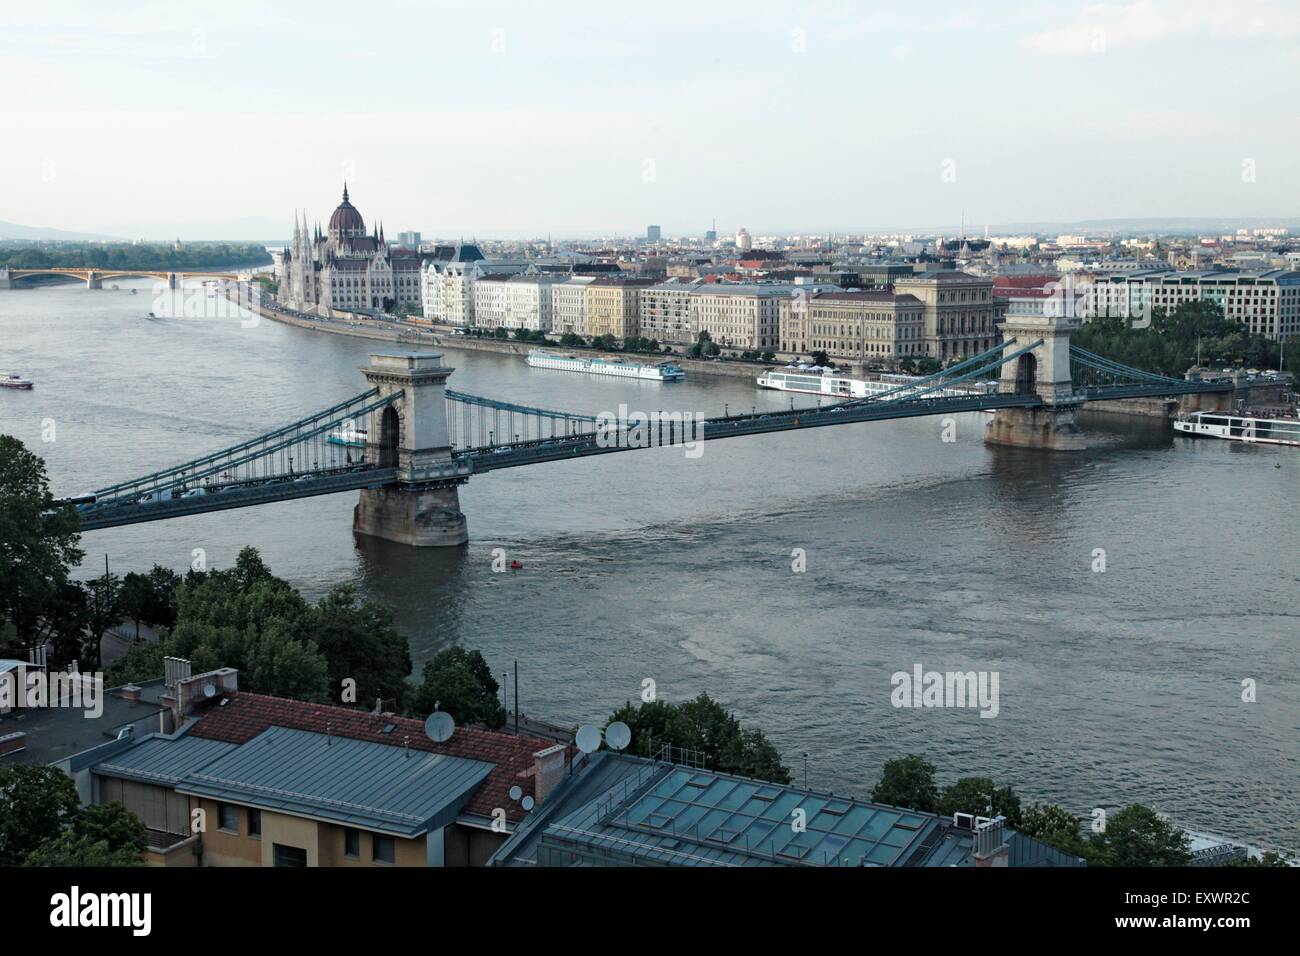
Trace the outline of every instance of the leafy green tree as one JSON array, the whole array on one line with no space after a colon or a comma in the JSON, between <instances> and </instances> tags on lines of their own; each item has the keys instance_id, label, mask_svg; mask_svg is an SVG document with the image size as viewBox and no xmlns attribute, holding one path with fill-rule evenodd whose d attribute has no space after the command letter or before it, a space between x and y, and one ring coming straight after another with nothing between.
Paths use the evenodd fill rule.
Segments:
<instances>
[{"instance_id":1,"label":"leafy green tree","mask_svg":"<svg viewBox=\"0 0 1300 956\"><path fill-rule=\"evenodd\" d=\"M134 813L128 810L119 801L106 804L97 804L83 807L73 819L71 829L74 835L93 844L104 842L111 850L129 850L138 855L146 846L145 825Z\"/></svg>"},{"instance_id":2,"label":"leafy green tree","mask_svg":"<svg viewBox=\"0 0 1300 956\"><path fill-rule=\"evenodd\" d=\"M559 341L560 345L566 347L587 347L587 342L585 338L574 333L566 332L561 337Z\"/></svg>"},{"instance_id":3,"label":"leafy green tree","mask_svg":"<svg viewBox=\"0 0 1300 956\"><path fill-rule=\"evenodd\" d=\"M79 869L144 866L141 850L126 847L113 848L107 841L93 840L72 830L67 830L51 840L44 842L30 853L23 862L24 866L39 867L75 868Z\"/></svg>"},{"instance_id":4,"label":"leafy green tree","mask_svg":"<svg viewBox=\"0 0 1300 956\"><path fill-rule=\"evenodd\" d=\"M79 544L79 521L71 505L55 509L43 460L12 436L0 435L0 543L0 622L12 623L16 645L27 648L36 642L43 621L53 610L52 606L65 599L70 570L84 557Z\"/></svg>"},{"instance_id":5,"label":"leafy green tree","mask_svg":"<svg viewBox=\"0 0 1300 956\"><path fill-rule=\"evenodd\" d=\"M1225 865L1235 867L1250 867L1283 868L1291 866L1291 862L1285 856L1274 851L1267 851L1260 857L1248 856L1244 859L1233 861Z\"/></svg>"},{"instance_id":6,"label":"leafy green tree","mask_svg":"<svg viewBox=\"0 0 1300 956\"><path fill-rule=\"evenodd\" d=\"M96 670L102 666L102 645L104 634L124 621L121 578L107 571L102 576L92 579L88 584L89 631L90 639L86 646L86 654Z\"/></svg>"},{"instance_id":7,"label":"leafy green tree","mask_svg":"<svg viewBox=\"0 0 1300 956\"><path fill-rule=\"evenodd\" d=\"M811 355L814 365L823 366L829 365L829 357L827 352L823 350L816 350L811 353Z\"/></svg>"},{"instance_id":8,"label":"leafy green tree","mask_svg":"<svg viewBox=\"0 0 1300 956\"><path fill-rule=\"evenodd\" d=\"M0 866L20 866L37 847L60 836L64 828L78 812L79 802L73 780L54 767L0 764Z\"/></svg>"},{"instance_id":9,"label":"leafy green tree","mask_svg":"<svg viewBox=\"0 0 1300 956\"><path fill-rule=\"evenodd\" d=\"M480 723L490 729L497 729L505 723L506 712L498 696L500 687L493 676L490 668L480 651L454 647L440 652L428 661L423 668L423 680L416 694L415 707L422 714L431 713L437 708L450 713L458 724Z\"/></svg>"},{"instance_id":10,"label":"leafy green tree","mask_svg":"<svg viewBox=\"0 0 1300 956\"><path fill-rule=\"evenodd\" d=\"M989 777L965 777L944 788L939 799L939 812L947 817L958 811L983 816L1005 816L1008 827L1017 828L1021 821L1021 804L1019 798L1010 787L997 787Z\"/></svg>"},{"instance_id":11,"label":"leafy green tree","mask_svg":"<svg viewBox=\"0 0 1300 956\"><path fill-rule=\"evenodd\" d=\"M1092 835L1091 840L1101 862L1110 866L1186 866L1191 860L1190 840L1186 833L1144 805L1134 804L1111 814L1102 833Z\"/></svg>"},{"instance_id":12,"label":"leafy green tree","mask_svg":"<svg viewBox=\"0 0 1300 956\"><path fill-rule=\"evenodd\" d=\"M911 754L890 760L883 765L881 779L873 788L871 799L875 802L926 812L936 812L938 804L938 793L934 778L935 766L919 755Z\"/></svg>"},{"instance_id":13,"label":"leafy green tree","mask_svg":"<svg viewBox=\"0 0 1300 956\"><path fill-rule=\"evenodd\" d=\"M652 756L662 744L700 753L710 769L785 784L792 780L789 769L782 763L779 752L760 730L743 728L738 720L719 703L704 693L681 704L656 701L634 705L629 702L610 716L609 722L622 721L633 731L630 752Z\"/></svg>"},{"instance_id":14,"label":"leafy green tree","mask_svg":"<svg viewBox=\"0 0 1300 956\"><path fill-rule=\"evenodd\" d=\"M391 610L375 601L359 602L354 584L344 584L335 588L320 601L314 610L313 635L318 649L327 662L329 684L337 692L346 678L356 681L356 702L363 704L381 698L398 700L395 709L404 712L412 703L413 691L406 678L413 668L407 639L396 630Z\"/></svg>"},{"instance_id":15,"label":"leafy green tree","mask_svg":"<svg viewBox=\"0 0 1300 956\"><path fill-rule=\"evenodd\" d=\"M137 683L163 677L165 672L164 658L167 652L162 642L150 642L135 645L129 648L126 653L105 670L105 685L109 687L119 687L129 683Z\"/></svg>"},{"instance_id":16,"label":"leafy green tree","mask_svg":"<svg viewBox=\"0 0 1300 956\"><path fill-rule=\"evenodd\" d=\"M1095 856L1092 848L1081 832L1079 818L1056 804L1034 804L1024 809L1019 825L1014 828L1023 835L1036 839L1073 856L1089 858Z\"/></svg>"},{"instance_id":17,"label":"leafy green tree","mask_svg":"<svg viewBox=\"0 0 1300 956\"><path fill-rule=\"evenodd\" d=\"M122 609L125 616L136 621L136 640L140 639L139 624L155 627L171 627L176 621L176 590L181 582L181 577L171 570L160 565L155 565L148 573L131 572L124 576L122 583Z\"/></svg>"}]
</instances>

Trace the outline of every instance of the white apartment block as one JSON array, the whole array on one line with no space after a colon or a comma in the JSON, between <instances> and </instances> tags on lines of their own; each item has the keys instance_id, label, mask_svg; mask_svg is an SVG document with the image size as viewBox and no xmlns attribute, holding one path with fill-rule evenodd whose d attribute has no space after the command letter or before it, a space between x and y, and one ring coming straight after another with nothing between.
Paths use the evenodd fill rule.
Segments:
<instances>
[{"instance_id":1,"label":"white apartment block","mask_svg":"<svg viewBox=\"0 0 1300 956\"><path fill-rule=\"evenodd\" d=\"M697 281L671 280L642 289L640 293L640 326L642 336L666 343L688 343L694 341L698 334L692 322L692 295L703 286Z\"/></svg>"},{"instance_id":2,"label":"white apartment block","mask_svg":"<svg viewBox=\"0 0 1300 956\"><path fill-rule=\"evenodd\" d=\"M747 350L775 350L779 348L780 326L780 302L792 295L795 287L787 285L736 284L732 285L714 284L700 287L691 298L693 337L706 330L713 342L724 347Z\"/></svg>"},{"instance_id":3,"label":"white apartment block","mask_svg":"<svg viewBox=\"0 0 1300 956\"><path fill-rule=\"evenodd\" d=\"M587 289L596 279L592 276L572 276L553 285L551 290L552 298L552 330L561 334L570 333L585 334L586 324L586 301Z\"/></svg>"},{"instance_id":4,"label":"white apartment block","mask_svg":"<svg viewBox=\"0 0 1300 956\"><path fill-rule=\"evenodd\" d=\"M1141 316L1149 308L1175 309L1181 303L1205 299L1219 304L1228 320L1240 323L1246 330L1275 340L1300 335L1300 272L1293 270L1275 270L1264 272L1249 272L1234 270L1207 270L1191 272L1152 272L1139 275L1118 275L1096 278L1083 292L1085 315Z\"/></svg>"},{"instance_id":5,"label":"white apartment block","mask_svg":"<svg viewBox=\"0 0 1300 956\"><path fill-rule=\"evenodd\" d=\"M563 277L530 273L515 275L488 274L479 278L473 283L474 327L485 329L505 328L511 330L522 328L532 331L550 332L553 326L553 302L552 289Z\"/></svg>"},{"instance_id":6,"label":"white apartment block","mask_svg":"<svg viewBox=\"0 0 1300 956\"><path fill-rule=\"evenodd\" d=\"M424 317L429 321L461 327L474 326L474 283L487 274L517 274L528 268L529 264L523 261L513 262L480 260L468 261L426 261L420 271L420 299Z\"/></svg>"}]
</instances>

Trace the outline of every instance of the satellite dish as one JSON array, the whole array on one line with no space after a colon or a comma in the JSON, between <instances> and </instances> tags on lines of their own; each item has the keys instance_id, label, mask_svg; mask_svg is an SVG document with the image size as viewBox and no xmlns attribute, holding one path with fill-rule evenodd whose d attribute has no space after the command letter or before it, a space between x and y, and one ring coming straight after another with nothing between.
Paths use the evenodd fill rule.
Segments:
<instances>
[{"instance_id":1,"label":"satellite dish","mask_svg":"<svg viewBox=\"0 0 1300 956\"><path fill-rule=\"evenodd\" d=\"M600 748L602 740L601 732L591 725L583 725L578 730L576 736L576 743L580 751L588 754L593 753Z\"/></svg>"},{"instance_id":2,"label":"satellite dish","mask_svg":"<svg viewBox=\"0 0 1300 956\"><path fill-rule=\"evenodd\" d=\"M509 793L511 800L515 801L519 801L522 795L522 789L520 786L516 785L510 788Z\"/></svg>"},{"instance_id":3,"label":"satellite dish","mask_svg":"<svg viewBox=\"0 0 1300 956\"><path fill-rule=\"evenodd\" d=\"M628 724L617 720L605 729L605 741L612 750L622 751L630 744L632 734Z\"/></svg>"},{"instance_id":4,"label":"satellite dish","mask_svg":"<svg viewBox=\"0 0 1300 956\"><path fill-rule=\"evenodd\" d=\"M454 718L448 712L436 711L427 718L424 727L426 735L434 742L443 743L451 738L455 730Z\"/></svg>"},{"instance_id":5,"label":"satellite dish","mask_svg":"<svg viewBox=\"0 0 1300 956\"><path fill-rule=\"evenodd\" d=\"M217 691L216 685L211 682L203 684L202 691L205 698L211 699L216 695Z\"/></svg>"},{"instance_id":6,"label":"satellite dish","mask_svg":"<svg viewBox=\"0 0 1300 956\"><path fill-rule=\"evenodd\" d=\"M522 808L526 811L531 811L534 806L534 800L532 796L525 796L522 801Z\"/></svg>"}]
</instances>

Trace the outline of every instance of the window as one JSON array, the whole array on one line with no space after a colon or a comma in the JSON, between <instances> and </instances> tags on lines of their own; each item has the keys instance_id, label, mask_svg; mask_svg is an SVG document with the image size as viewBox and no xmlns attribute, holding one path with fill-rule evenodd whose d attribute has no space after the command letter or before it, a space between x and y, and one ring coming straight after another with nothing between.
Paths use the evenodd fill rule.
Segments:
<instances>
[{"instance_id":1,"label":"window","mask_svg":"<svg viewBox=\"0 0 1300 956\"><path fill-rule=\"evenodd\" d=\"M219 805L219 828L220 830L238 834L239 830L239 822L238 809L234 806L223 803Z\"/></svg>"},{"instance_id":2,"label":"window","mask_svg":"<svg viewBox=\"0 0 1300 956\"><path fill-rule=\"evenodd\" d=\"M395 864L395 847L393 838L375 834L372 841L373 845L372 858L374 863Z\"/></svg>"},{"instance_id":3,"label":"window","mask_svg":"<svg viewBox=\"0 0 1300 956\"><path fill-rule=\"evenodd\" d=\"M345 846L345 857L360 859L360 834L358 830L348 828L344 830Z\"/></svg>"},{"instance_id":4,"label":"window","mask_svg":"<svg viewBox=\"0 0 1300 956\"><path fill-rule=\"evenodd\" d=\"M260 838L261 834L261 825L260 810L254 809L249 809L248 814L249 836Z\"/></svg>"},{"instance_id":5,"label":"window","mask_svg":"<svg viewBox=\"0 0 1300 956\"><path fill-rule=\"evenodd\" d=\"M278 867L307 867L307 854L306 849L278 844L273 844L273 866Z\"/></svg>"}]
</instances>

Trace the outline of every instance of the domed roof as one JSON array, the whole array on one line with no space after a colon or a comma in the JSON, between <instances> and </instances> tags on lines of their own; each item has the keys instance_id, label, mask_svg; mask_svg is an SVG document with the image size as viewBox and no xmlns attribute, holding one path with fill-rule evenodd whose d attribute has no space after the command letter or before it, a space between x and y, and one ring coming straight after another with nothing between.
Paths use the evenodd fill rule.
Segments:
<instances>
[{"instance_id":1,"label":"domed roof","mask_svg":"<svg viewBox=\"0 0 1300 956\"><path fill-rule=\"evenodd\" d=\"M359 212L349 201L347 187L345 183L342 201L332 214L328 226L329 232L336 236L359 236L364 234L365 230L364 220Z\"/></svg>"}]
</instances>

